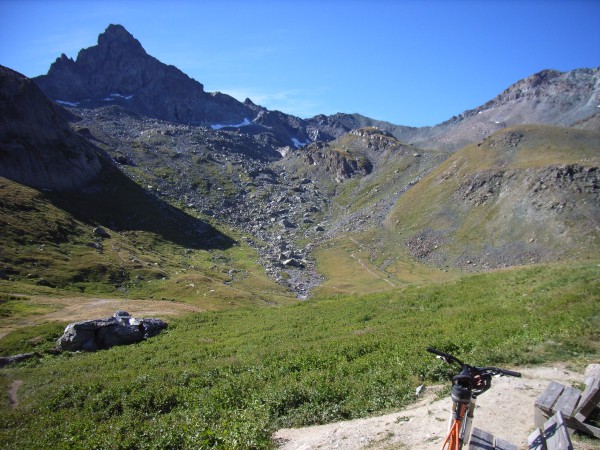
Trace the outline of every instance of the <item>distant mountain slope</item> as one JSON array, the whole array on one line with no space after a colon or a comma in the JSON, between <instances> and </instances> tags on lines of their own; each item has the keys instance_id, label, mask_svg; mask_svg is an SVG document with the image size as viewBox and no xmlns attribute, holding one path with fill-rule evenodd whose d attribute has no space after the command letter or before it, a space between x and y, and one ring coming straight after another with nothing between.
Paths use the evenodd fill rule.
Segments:
<instances>
[{"instance_id":1,"label":"distant mountain slope","mask_svg":"<svg viewBox=\"0 0 600 450\"><path fill-rule=\"evenodd\" d=\"M561 72L553 70L545 70L519 81L512 85L494 99L477 108L465 112L443 123L425 130L426 134L409 141L417 145L455 150L473 142L477 142L492 133L503 128L521 124L538 124L564 126L572 126L598 113L600 109L600 68L593 69L578 69L567 72Z\"/></svg>"},{"instance_id":2,"label":"distant mountain slope","mask_svg":"<svg viewBox=\"0 0 600 450\"><path fill-rule=\"evenodd\" d=\"M30 186L47 189L72 189L80 187L97 175L101 168L100 157L96 149L72 131L67 121L70 115L67 111L50 102L30 79L8 68L0 66L0 136L0 175Z\"/></svg>"},{"instance_id":3,"label":"distant mountain slope","mask_svg":"<svg viewBox=\"0 0 600 450\"><path fill-rule=\"evenodd\" d=\"M459 150L399 199L385 223L395 242L404 242L415 258L441 267L448 266L480 270L561 259L595 257L600 253L600 133L590 131L542 126L518 126L497 132L479 144L474 144Z\"/></svg>"},{"instance_id":4,"label":"distant mountain slope","mask_svg":"<svg viewBox=\"0 0 600 450\"><path fill-rule=\"evenodd\" d=\"M311 179L332 201L327 222L327 236L331 237L346 232L354 232L380 226L383 219L398 198L411 188L426 174L448 157L448 153L434 150L423 150L402 143L390 134L376 127L364 127L352 131L329 143L313 143L279 161L277 165L301 177Z\"/></svg>"},{"instance_id":5,"label":"distant mountain slope","mask_svg":"<svg viewBox=\"0 0 600 450\"><path fill-rule=\"evenodd\" d=\"M538 124L564 126L575 126L600 131L600 126L596 117L600 112L600 68L593 69L578 69L566 72L551 70L545 70L530 76L513 84L495 98L476 108L463 113L435 126L417 127L409 127L376 120L357 114L337 114L330 116L321 115L307 120L309 128L318 129L324 135L336 138L353 129L370 126L375 126L390 133L402 142L412 144L418 147L454 151L466 145L479 141L494 132L507 127L523 124Z\"/></svg>"}]
</instances>

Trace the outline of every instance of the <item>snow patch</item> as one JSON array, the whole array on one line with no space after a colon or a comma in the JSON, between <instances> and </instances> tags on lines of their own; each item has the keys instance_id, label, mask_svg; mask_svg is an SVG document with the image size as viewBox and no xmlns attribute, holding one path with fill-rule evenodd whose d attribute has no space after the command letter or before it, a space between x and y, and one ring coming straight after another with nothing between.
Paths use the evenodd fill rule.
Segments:
<instances>
[{"instance_id":1,"label":"snow patch","mask_svg":"<svg viewBox=\"0 0 600 450\"><path fill-rule=\"evenodd\" d=\"M112 93L111 95L110 93L110 97L123 98L121 99L129 100L134 97L132 96L134 95L124 95L116 93ZM108 99L103 99L106 100Z\"/></svg>"},{"instance_id":2,"label":"snow patch","mask_svg":"<svg viewBox=\"0 0 600 450\"><path fill-rule=\"evenodd\" d=\"M109 97L107 97L101 100L105 101L113 101L116 99Z\"/></svg>"},{"instance_id":3,"label":"snow patch","mask_svg":"<svg viewBox=\"0 0 600 450\"><path fill-rule=\"evenodd\" d=\"M79 106L79 102L72 102L60 100L55 100L55 102L59 104L64 106L75 107Z\"/></svg>"},{"instance_id":4,"label":"snow patch","mask_svg":"<svg viewBox=\"0 0 600 450\"><path fill-rule=\"evenodd\" d=\"M309 141L305 142L301 142L296 138L292 138L292 141L295 147L298 148L302 147L309 144L310 143Z\"/></svg>"},{"instance_id":5,"label":"snow patch","mask_svg":"<svg viewBox=\"0 0 600 450\"><path fill-rule=\"evenodd\" d=\"M238 124L214 124L210 127L214 130L218 130L222 128L233 127L241 127L251 125L252 123L248 118L244 118L243 122L242 122Z\"/></svg>"}]
</instances>

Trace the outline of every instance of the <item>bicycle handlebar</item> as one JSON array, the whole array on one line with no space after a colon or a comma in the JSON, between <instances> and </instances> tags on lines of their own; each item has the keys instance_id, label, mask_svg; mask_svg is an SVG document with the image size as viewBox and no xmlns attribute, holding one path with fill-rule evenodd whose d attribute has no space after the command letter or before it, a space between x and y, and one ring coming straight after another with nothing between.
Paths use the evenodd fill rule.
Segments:
<instances>
[{"instance_id":1,"label":"bicycle handlebar","mask_svg":"<svg viewBox=\"0 0 600 450\"><path fill-rule=\"evenodd\" d=\"M429 347L425 350L443 359L447 364L454 363L460 365L463 370L467 369L471 372L473 372L481 376L490 375L503 375L517 377L521 377L521 373L514 371L499 368L495 367L477 367L466 364L459 360L459 359L448 353L443 352L433 348Z\"/></svg>"},{"instance_id":2,"label":"bicycle handlebar","mask_svg":"<svg viewBox=\"0 0 600 450\"><path fill-rule=\"evenodd\" d=\"M521 377L521 373L519 372L509 370L505 369L501 369L495 368L501 372L501 375L504 375L516 377Z\"/></svg>"},{"instance_id":3,"label":"bicycle handlebar","mask_svg":"<svg viewBox=\"0 0 600 450\"><path fill-rule=\"evenodd\" d=\"M461 367L465 365L464 363L457 358L450 354L438 350L430 347L429 346L426 350L431 353L434 354L442 359L448 364L452 363L453 362L461 366Z\"/></svg>"}]
</instances>

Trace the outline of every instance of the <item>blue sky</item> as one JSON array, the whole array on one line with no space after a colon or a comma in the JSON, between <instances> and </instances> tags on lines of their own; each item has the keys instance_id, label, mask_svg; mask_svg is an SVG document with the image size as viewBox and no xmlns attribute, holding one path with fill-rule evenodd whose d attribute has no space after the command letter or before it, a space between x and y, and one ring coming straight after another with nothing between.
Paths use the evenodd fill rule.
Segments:
<instances>
[{"instance_id":1,"label":"blue sky","mask_svg":"<svg viewBox=\"0 0 600 450\"><path fill-rule=\"evenodd\" d=\"M51 63L62 53L75 59L79 50L96 44L98 35L111 23L121 23L140 41L148 53L165 63L174 65L204 85L206 90L226 92L242 100L249 96L255 103L302 117L340 112L361 114L397 124L414 126L433 125L486 102L520 79L547 68L562 70L600 66L600 0L545 1L518 0L410 1L374 0L226 0L184 1L0 0L0 63L31 77L46 73Z\"/></svg>"}]
</instances>

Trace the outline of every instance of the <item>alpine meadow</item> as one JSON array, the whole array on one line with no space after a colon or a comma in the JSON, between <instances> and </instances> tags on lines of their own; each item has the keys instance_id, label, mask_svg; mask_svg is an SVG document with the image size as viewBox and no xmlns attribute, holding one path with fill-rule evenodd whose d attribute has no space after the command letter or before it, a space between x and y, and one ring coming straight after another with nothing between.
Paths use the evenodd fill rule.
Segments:
<instances>
[{"instance_id":1,"label":"alpine meadow","mask_svg":"<svg viewBox=\"0 0 600 450\"><path fill-rule=\"evenodd\" d=\"M410 127L347 113L301 118L218 92L207 92L201 83L148 54L140 42L121 25L109 25L93 46L81 50L75 59L60 54L45 75L31 78L0 65L0 449L275 449L287 443L272 436L279 430L379 416L414 406L417 387L442 386L430 401L448 396L454 368L440 364L424 350L429 346L456 355L470 364L514 369L545 367L582 372L600 359L600 67L561 71L546 69L515 82L490 101L433 126ZM413 448L392 434L356 444L323 444L321 448ZM573 434L574 448L593 449L599 440ZM151 334L141 318L162 319L166 328ZM82 340L96 340L73 352L59 342ZM128 326L109 338L106 324ZM432 437L424 448L442 448L440 437ZM596 408L588 423L600 427L600 411ZM524 405L533 428L533 401ZM432 420L432 428L444 432L447 424ZM525 446L524 436L503 436Z\"/></svg>"}]
</instances>

